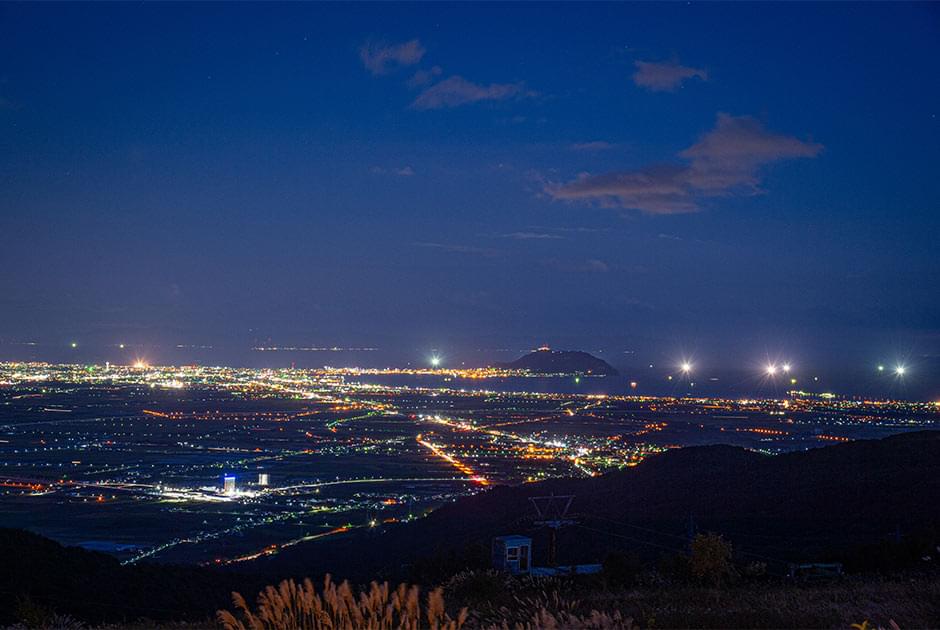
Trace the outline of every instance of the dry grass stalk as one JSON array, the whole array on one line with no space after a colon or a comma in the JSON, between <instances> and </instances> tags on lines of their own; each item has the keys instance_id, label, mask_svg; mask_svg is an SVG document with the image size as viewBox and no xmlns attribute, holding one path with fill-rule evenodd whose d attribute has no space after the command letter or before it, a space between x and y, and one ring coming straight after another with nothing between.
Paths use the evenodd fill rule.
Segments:
<instances>
[{"instance_id":1,"label":"dry grass stalk","mask_svg":"<svg viewBox=\"0 0 940 630\"><path fill-rule=\"evenodd\" d=\"M239 593L233 593L234 612L218 610L217 619L226 630L418 630L425 627L435 630L461 630L467 618L467 608L461 609L456 619L450 617L445 608L442 589L438 588L428 594L424 615L428 625L423 625L419 590L417 586L401 584L392 592L387 582L380 584L372 582L368 590L356 593L346 580L337 586L327 574L321 593L317 592L309 578L298 584L292 580L282 581L277 587L267 586L258 596L254 611Z\"/></svg>"}]
</instances>

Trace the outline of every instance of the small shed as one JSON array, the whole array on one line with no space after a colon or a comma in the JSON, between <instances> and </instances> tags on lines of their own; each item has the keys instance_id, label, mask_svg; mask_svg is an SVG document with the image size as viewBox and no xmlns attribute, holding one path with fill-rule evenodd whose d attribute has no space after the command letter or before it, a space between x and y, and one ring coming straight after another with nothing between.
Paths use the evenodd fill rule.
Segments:
<instances>
[{"instance_id":1,"label":"small shed","mask_svg":"<svg viewBox=\"0 0 940 630\"><path fill-rule=\"evenodd\" d=\"M531 557L532 539L521 535L508 535L494 538L492 542L492 562L495 569L507 571L513 574L529 574L531 565Z\"/></svg>"}]
</instances>

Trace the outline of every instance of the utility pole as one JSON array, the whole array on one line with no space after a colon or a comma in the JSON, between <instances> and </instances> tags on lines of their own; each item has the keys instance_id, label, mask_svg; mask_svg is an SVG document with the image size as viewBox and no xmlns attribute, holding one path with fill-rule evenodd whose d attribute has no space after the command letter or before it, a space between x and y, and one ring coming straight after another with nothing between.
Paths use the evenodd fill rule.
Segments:
<instances>
[{"instance_id":1,"label":"utility pole","mask_svg":"<svg viewBox=\"0 0 940 630\"><path fill-rule=\"evenodd\" d=\"M557 555L557 532L561 527L576 523L569 517L568 512L575 495L552 495L548 496L530 497L529 499L535 508L538 520L534 523L547 527L549 531L549 552L548 556L549 566L555 567Z\"/></svg>"}]
</instances>

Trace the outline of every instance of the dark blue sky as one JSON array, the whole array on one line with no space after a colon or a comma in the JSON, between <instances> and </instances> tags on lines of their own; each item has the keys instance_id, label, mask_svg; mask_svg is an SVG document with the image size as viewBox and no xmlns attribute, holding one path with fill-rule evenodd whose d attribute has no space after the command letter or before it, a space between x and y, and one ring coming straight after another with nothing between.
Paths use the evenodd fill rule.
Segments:
<instances>
[{"instance_id":1,"label":"dark blue sky","mask_svg":"<svg viewBox=\"0 0 940 630\"><path fill-rule=\"evenodd\" d=\"M119 343L155 346L210 345L236 355L255 344L379 346L385 360L413 361L429 348L476 363L540 343L604 351L616 364L690 355L717 367L782 355L829 366L897 360L928 364L940 354L940 272L936 244L940 218L940 11L937 4L470 5L0 4L0 354L15 356L18 342L33 341L57 352L76 339L87 352Z\"/></svg>"}]
</instances>

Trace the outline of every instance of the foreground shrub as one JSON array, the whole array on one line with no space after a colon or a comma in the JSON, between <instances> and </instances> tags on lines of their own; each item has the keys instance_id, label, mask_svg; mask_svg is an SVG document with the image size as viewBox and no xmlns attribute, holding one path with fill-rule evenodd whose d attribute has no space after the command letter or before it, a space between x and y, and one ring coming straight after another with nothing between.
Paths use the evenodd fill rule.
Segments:
<instances>
[{"instance_id":1,"label":"foreground shrub","mask_svg":"<svg viewBox=\"0 0 940 630\"><path fill-rule=\"evenodd\" d=\"M581 616L567 612L552 612L543 608L533 614L529 620L513 622L505 621L495 625L488 626L485 630L633 630L637 629L630 618L623 618L618 611L611 614L597 611L593 611L587 615Z\"/></svg>"},{"instance_id":2,"label":"foreground shrub","mask_svg":"<svg viewBox=\"0 0 940 630\"><path fill-rule=\"evenodd\" d=\"M460 610L455 620L445 612L442 589L438 588L428 594L422 615L418 586L401 584L392 592L387 582L380 585L373 581L368 591L355 593L347 580L337 586L328 574L325 578L322 594L318 594L311 581L306 579L299 585L292 580L282 581L278 587L269 586L258 595L256 610L252 610L239 593L233 593L233 603L241 618L228 611L218 611L217 619L226 630L414 630L424 627L433 630L460 630L468 617L466 608Z\"/></svg>"},{"instance_id":3,"label":"foreground shrub","mask_svg":"<svg viewBox=\"0 0 940 630\"><path fill-rule=\"evenodd\" d=\"M717 534L697 534L691 544L691 552L689 566L692 575L718 588L725 577L732 575L733 569L731 562L732 552L732 546Z\"/></svg>"}]
</instances>

